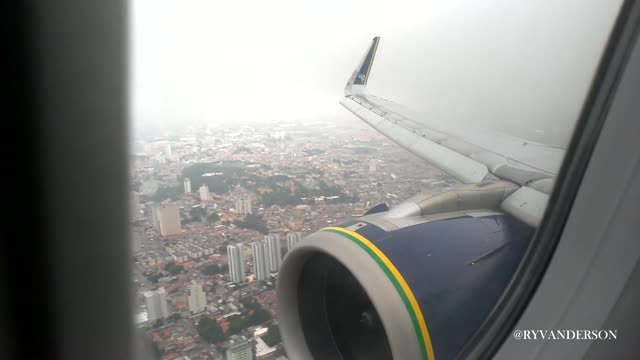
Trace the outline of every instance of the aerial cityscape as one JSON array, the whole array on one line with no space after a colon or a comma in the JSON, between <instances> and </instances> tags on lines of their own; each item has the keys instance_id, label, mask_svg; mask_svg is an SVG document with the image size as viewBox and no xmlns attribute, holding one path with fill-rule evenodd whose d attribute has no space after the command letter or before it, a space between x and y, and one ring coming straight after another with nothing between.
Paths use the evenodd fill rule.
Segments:
<instances>
[{"instance_id":1,"label":"aerial cityscape","mask_svg":"<svg viewBox=\"0 0 640 360\"><path fill-rule=\"evenodd\" d=\"M136 292L135 323L146 335L157 358L170 360L205 359L288 359L280 339L276 316L277 308L276 286L279 268L289 252L308 234L362 215L370 208L383 202L391 206L416 194L441 191L451 186L454 180L364 125L357 122L338 125L329 121L317 121L233 126L193 126L156 136L138 136L131 148L131 244L134 264L132 276Z\"/></svg>"}]
</instances>

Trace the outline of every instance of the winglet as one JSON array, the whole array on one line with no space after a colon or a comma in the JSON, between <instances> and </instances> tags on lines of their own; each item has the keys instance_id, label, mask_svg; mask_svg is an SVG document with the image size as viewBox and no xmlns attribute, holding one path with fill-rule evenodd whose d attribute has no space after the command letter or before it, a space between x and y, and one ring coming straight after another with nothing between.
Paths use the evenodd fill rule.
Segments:
<instances>
[{"instance_id":1,"label":"winglet","mask_svg":"<svg viewBox=\"0 0 640 360\"><path fill-rule=\"evenodd\" d=\"M367 82L373 63L377 49L381 37L377 36L373 38L371 45L368 50L356 69L354 71L347 84L345 88L345 92L347 95L351 94L352 86L355 85L366 86Z\"/></svg>"}]
</instances>

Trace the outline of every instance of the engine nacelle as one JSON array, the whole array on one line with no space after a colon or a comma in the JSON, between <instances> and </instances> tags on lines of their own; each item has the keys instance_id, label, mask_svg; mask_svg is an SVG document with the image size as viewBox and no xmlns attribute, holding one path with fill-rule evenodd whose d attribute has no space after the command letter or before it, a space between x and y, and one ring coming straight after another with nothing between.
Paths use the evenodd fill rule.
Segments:
<instances>
[{"instance_id":1,"label":"engine nacelle","mask_svg":"<svg viewBox=\"0 0 640 360\"><path fill-rule=\"evenodd\" d=\"M511 216L497 212L463 211L429 215L394 217L392 211L384 211L321 230L308 236L285 257L278 279L278 319L286 351L291 359L418 359L453 358L483 322L509 282L526 250L532 229Z\"/></svg>"}]
</instances>

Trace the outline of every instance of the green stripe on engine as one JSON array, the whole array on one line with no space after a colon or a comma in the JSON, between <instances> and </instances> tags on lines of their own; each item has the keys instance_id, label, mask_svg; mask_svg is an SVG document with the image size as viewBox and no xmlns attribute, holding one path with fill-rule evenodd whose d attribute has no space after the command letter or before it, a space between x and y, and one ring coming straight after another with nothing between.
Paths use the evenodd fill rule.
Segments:
<instances>
[{"instance_id":1,"label":"green stripe on engine","mask_svg":"<svg viewBox=\"0 0 640 360\"><path fill-rule=\"evenodd\" d=\"M429 359L425 338L428 338L428 335L423 333L420 327L418 317L409 299L409 297L402 287L400 281L405 281L396 278L392 271L371 247L349 233L338 228L328 228L320 230L338 234L352 241L370 255L385 273L395 288L402 300L412 321L413 326L421 349L423 359ZM432 348L430 353L433 353ZM375 246L372 243L371 246ZM381 251L376 248L376 250Z\"/></svg>"}]
</instances>

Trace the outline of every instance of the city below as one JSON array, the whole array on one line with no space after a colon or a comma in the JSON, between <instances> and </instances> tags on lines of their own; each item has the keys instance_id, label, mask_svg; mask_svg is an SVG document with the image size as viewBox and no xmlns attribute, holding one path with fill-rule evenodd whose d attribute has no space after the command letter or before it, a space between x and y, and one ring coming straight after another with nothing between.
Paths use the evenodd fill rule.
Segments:
<instances>
[{"instance_id":1,"label":"city below","mask_svg":"<svg viewBox=\"0 0 640 360\"><path fill-rule=\"evenodd\" d=\"M305 123L279 123L260 126L190 127L161 137L136 139L132 147L131 174L131 244L134 257L133 278L136 290L136 325L144 331L157 358L170 360L207 359L288 359L280 338L276 317L277 305L276 286L279 270L288 253L309 233L361 216L370 208L382 202L392 206L416 194L442 191L455 183L451 178L412 155L371 129L359 124L336 124L318 121Z\"/></svg>"}]
</instances>

